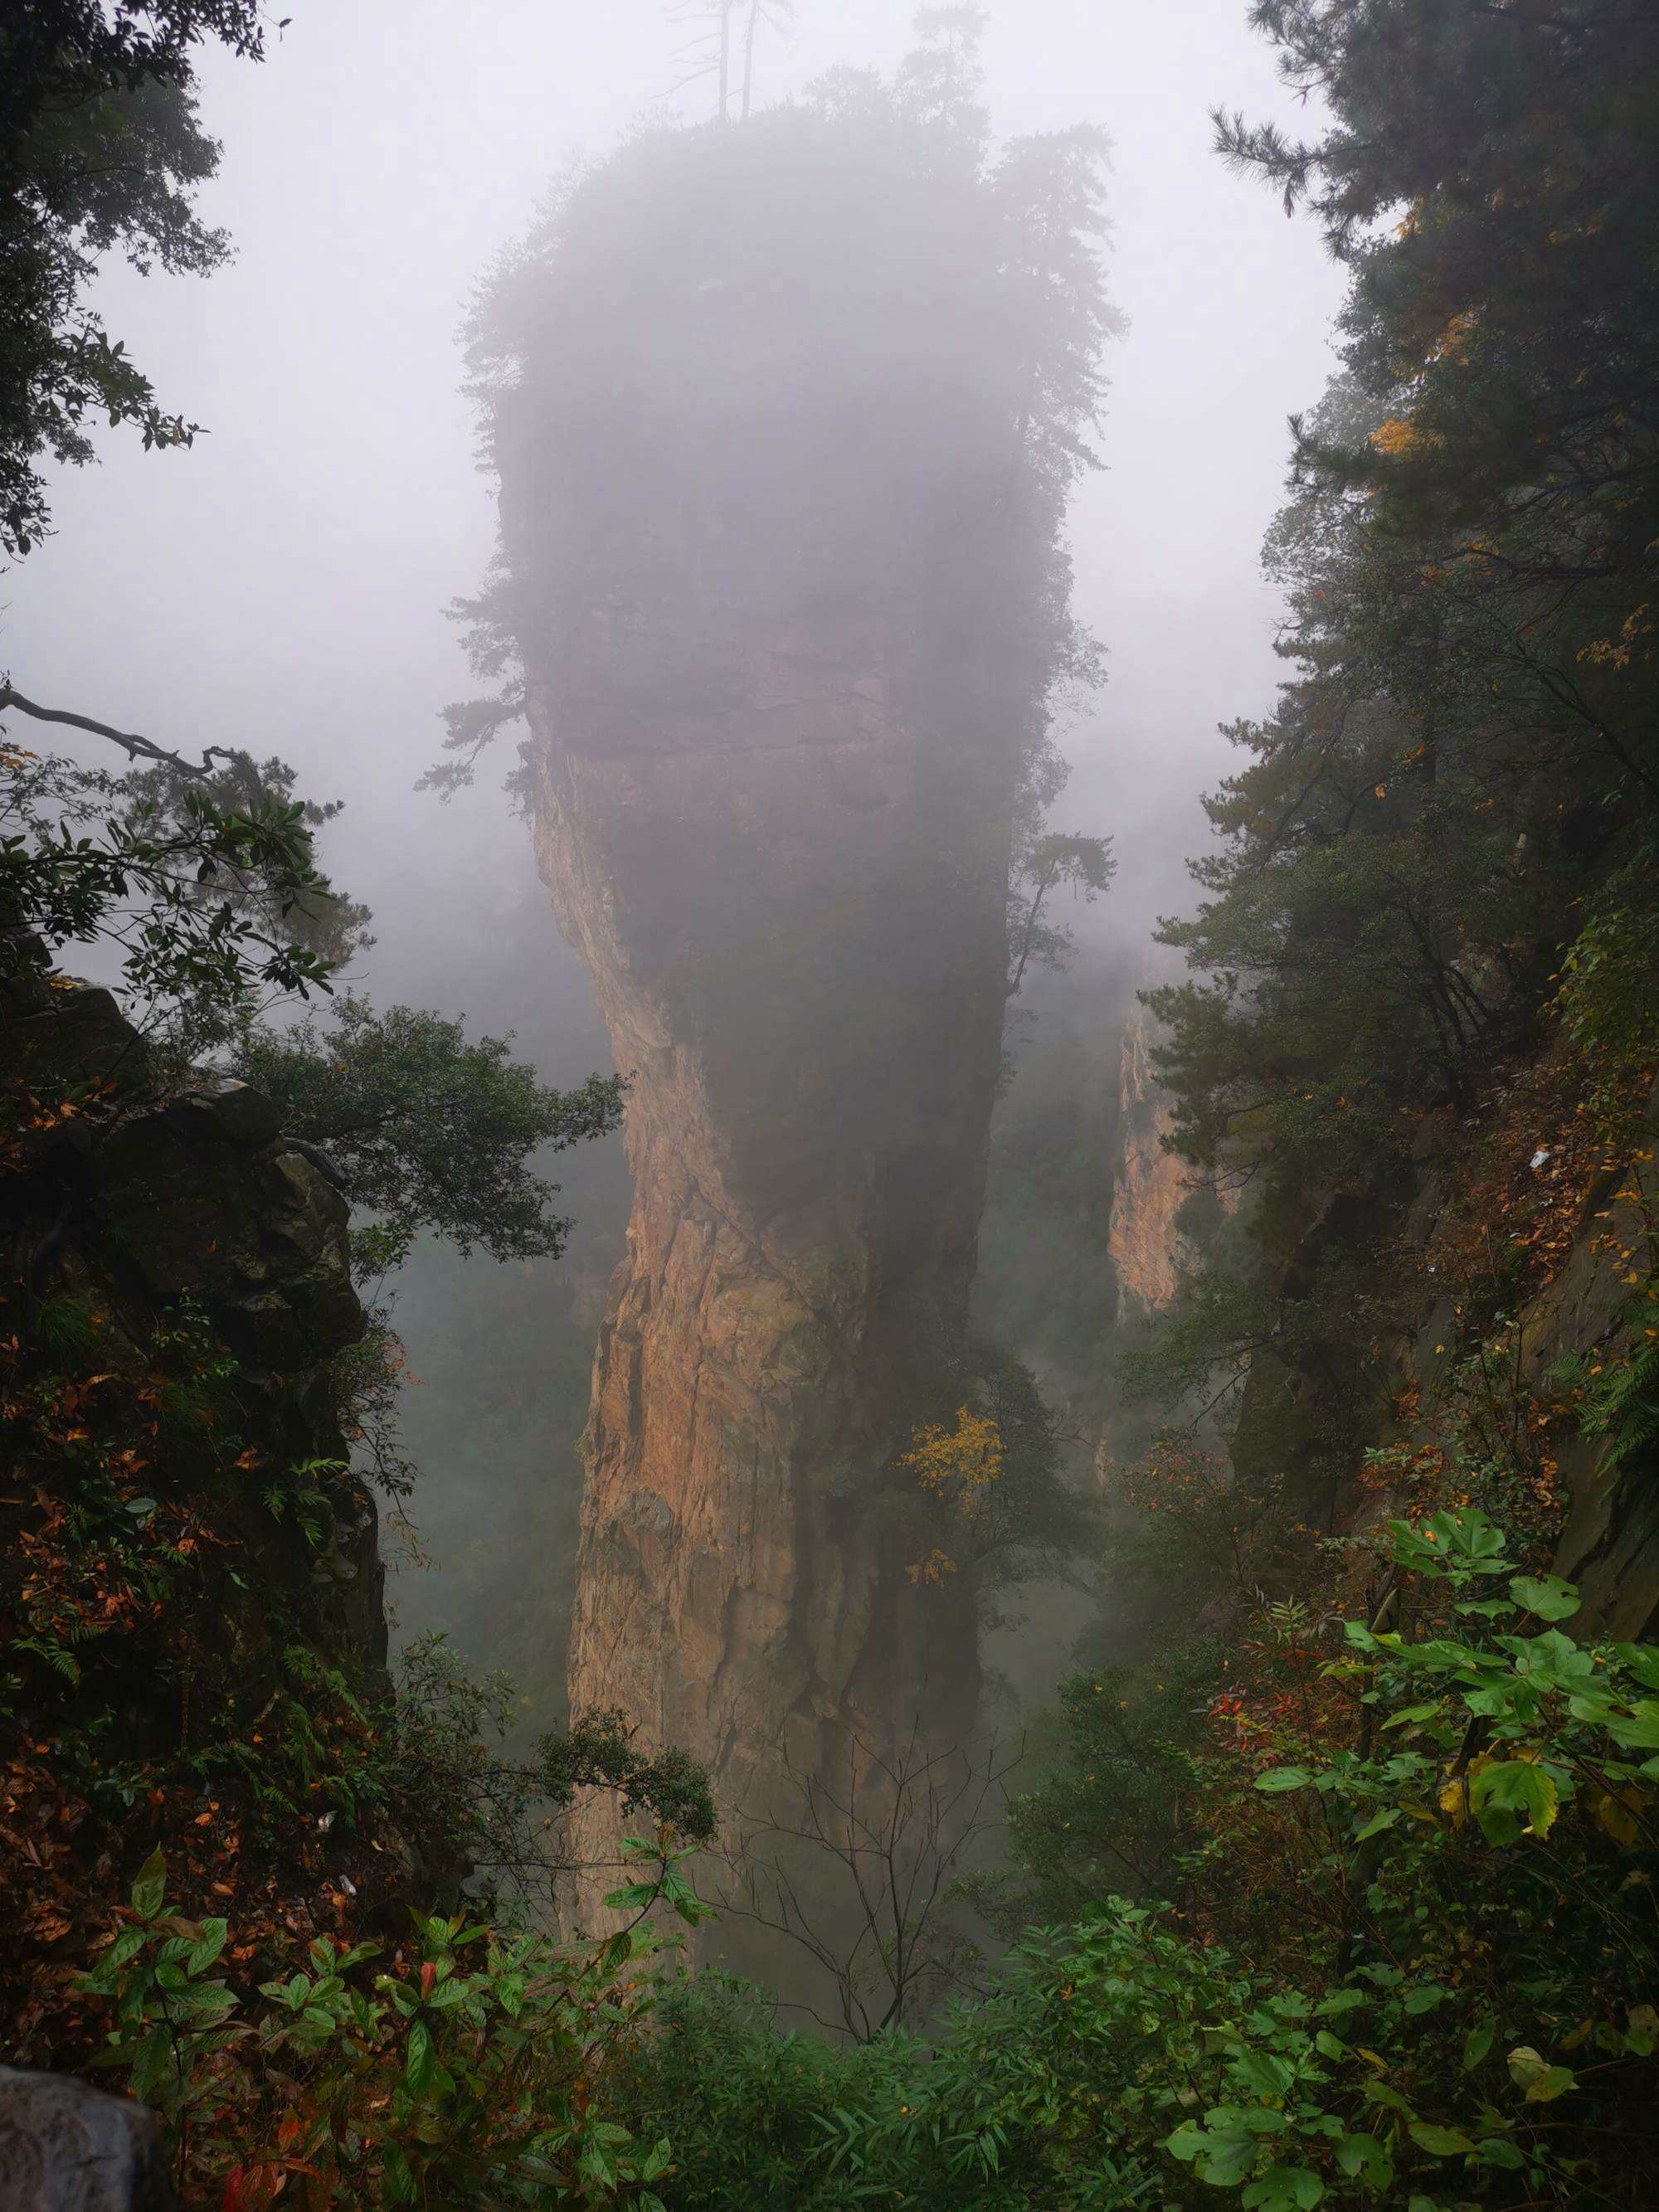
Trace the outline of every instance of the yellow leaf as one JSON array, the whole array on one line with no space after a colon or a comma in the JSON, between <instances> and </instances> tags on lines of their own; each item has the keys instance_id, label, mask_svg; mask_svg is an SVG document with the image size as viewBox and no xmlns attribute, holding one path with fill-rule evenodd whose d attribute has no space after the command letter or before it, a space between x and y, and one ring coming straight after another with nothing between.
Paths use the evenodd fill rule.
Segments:
<instances>
[{"instance_id":1,"label":"yellow leaf","mask_svg":"<svg viewBox=\"0 0 1659 2212\"><path fill-rule=\"evenodd\" d=\"M1642 1802L1640 1793L1632 1787L1618 1795L1596 1790L1588 1792L1590 1808L1598 1824L1613 1840L1624 1846L1636 1843L1639 1833L1639 1823L1635 1815L1639 1810Z\"/></svg>"}]
</instances>

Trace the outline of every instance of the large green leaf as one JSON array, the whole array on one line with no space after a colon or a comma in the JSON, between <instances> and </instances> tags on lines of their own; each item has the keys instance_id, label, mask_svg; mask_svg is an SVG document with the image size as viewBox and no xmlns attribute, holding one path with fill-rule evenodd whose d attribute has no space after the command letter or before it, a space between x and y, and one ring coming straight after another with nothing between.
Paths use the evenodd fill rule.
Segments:
<instances>
[{"instance_id":1,"label":"large green leaf","mask_svg":"<svg viewBox=\"0 0 1659 2212\"><path fill-rule=\"evenodd\" d=\"M1581 1601L1575 1586L1554 1575L1540 1577L1517 1577L1510 1580L1510 1588L1514 1598L1538 1619L1552 1622L1567 1618L1580 1609Z\"/></svg>"},{"instance_id":2,"label":"large green leaf","mask_svg":"<svg viewBox=\"0 0 1659 2212\"><path fill-rule=\"evenodd\" d=\"M1498 1760L1471 1777L1470 1800L1474 1810L1489 1839L1499 1842L1510 1840L1515 1822L1522 1822L1534 1836L1546 1836L1555 1819L1559 1806L1559 1795L1555 1783L1537 1762L1522 1759Z\"/></svg>"},{"instance_id":3,"label":"large green leaf","mask_svg":"<svg viewBox=\"0 0 1659 2212\"><path fill-rule=\"evenodd\" d=\"M1244 2190L1241 2203L1259 2212L1306 2212L1323 2201L1326 2191L1317 2174L1310 2167L1276 2166Z\"/></svg>"}]
</instances>

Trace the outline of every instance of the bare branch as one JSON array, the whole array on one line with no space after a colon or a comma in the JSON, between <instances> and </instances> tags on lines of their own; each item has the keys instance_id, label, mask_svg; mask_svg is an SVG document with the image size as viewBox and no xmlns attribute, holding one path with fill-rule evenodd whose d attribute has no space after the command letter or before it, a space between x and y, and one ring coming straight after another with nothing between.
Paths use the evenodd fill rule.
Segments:
<instances>
[{"instance_id":1,"label":"bare branch","mask_svg":"<svg viewBox=\"0 0 1659 2212\"><path fill-rule=\"evenodd\" d=\"M189 762L180 754L164 748L141 735L122 732L91 718L67 710L44 707L19 693L8 679L0 679L0 714L13 708L39 721L70 726L102 738L125 749L130 759L140 759L171 767L194 781L210 775L215 760L231 762L237 757L233 750L212 745L205 749L200 764Z\"/></svg>"}]
</instances>

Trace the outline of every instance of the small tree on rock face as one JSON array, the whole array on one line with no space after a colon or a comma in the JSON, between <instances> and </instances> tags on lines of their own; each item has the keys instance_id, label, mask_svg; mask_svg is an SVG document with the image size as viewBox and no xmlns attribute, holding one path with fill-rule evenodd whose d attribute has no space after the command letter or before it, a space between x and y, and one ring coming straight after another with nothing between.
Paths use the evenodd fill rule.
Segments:
<instances>
[{"instance_id":1,"label":"small tree on rock face","mask_svg":"<svg viewBox=\"0 0 1659 2212\"><path fill-rule=\"evenodd\" d=\"M1018 856L1009 893L1010 965L1007 996L1017 997L1031 963L1057 969L1068 965L1075 946L1069 928L1043 919L1044 903L1062 889L1069 889L1074 897L1089 905L1109 887L1115 871L1109 838L1048 833L1035 836Z\"/></svg>"},{"instance_id":2,"label":"small tree on rock face","mask_svg":"<svg viewBox=\"0 0 1659 2212\"><path fill-rule=\"evenodd\" d=\"M904 1494L921 1503L907 1572L912 1588L938 1587L963 1575L980 1597L1043 1577L1071 1576L1088 1551L1097 1526L1094 1502L1068 1483L1063 1464L1061 1423L1044 1402L1035 1379L1020 1361L975 1346L960 1365L961 1381L968 1394L951 1421L921 1424L892 1463Z\"/></svg>"}]
</instances>

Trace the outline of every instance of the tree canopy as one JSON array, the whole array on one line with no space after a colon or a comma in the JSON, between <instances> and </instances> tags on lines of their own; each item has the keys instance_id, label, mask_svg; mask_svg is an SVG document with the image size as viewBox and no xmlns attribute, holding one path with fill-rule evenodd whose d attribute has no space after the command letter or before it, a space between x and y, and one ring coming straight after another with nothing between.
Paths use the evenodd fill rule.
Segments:
<instances>
[{"instance_id":1,"label":"tree canopy","mask_svg":"<svg viewBox=\"0 0 1659 2212\"><path fill-rule=\"evenodd\" d=\"M348 995L333 1004L324 1023L313 1017L287 1030L252 1030L232 1057L235 1071L276 1101L287 1131L324 1149L339 1166L354 1203L374 1217L366 1245L375 1272L401 1265L422 1230L431 1231L467 1255L478 1247L500 1261L558 1255L571 1224L550 1210L556 1191L529 1164L538 1150L560 1151L614 1130L622 1121L622 1080L592 1074L574 1091L561 1091L540 1082L532 1066L509 1059L510 1038L466 1039L463 1021L400 1006L378 1014L363 1000Z\"/></svg>"},{"instance_id":2,"label":"tree canopy","mask_svg":"<svg viewBox=\"0 0 1659 2212\"><path fill-rule=\"evenodd\" d=\"M193 92L195 50L210 40L251 60L263 58L265 20L257 0L167 0L143 7L131 0L27 0L0 21L0 325L6 335L0 374L0 550L19 558L41 542L51 524L40 457L78 465L94 458L89 425L98 418L138 427L147 449L188 445L199 427L165 410L149 380L82 298L100 256L119 248L137 270L204 274L222 264L231 249L223 232L204 226L192 204L195 190L217 170L220 147L201 130Z\"/></svg>"},{"instance_id":3,"label":"tree canopy","mask_svg":"<svg viewBox=\"0 0 1659 2212\"><path fill-rule=\"evenodd\" d=\"M1292 495L1269 538L1267 562L1290 607L1279 648L1296 671L1272 717L1231 731L1251 762L1209 805L1223 842L1197 868L1208 902L1168 933L1205 980L1158 995L1174 1036L1163 1065L1179 1101L1181 1147L1200 1166L1278 1164L1282 1188L1363 1164L1403 1135L1402 1111L1440 1097L1467 1103L1482 1066L1533 1021L1590 900L1617 878L1628 900L1650 895L1659 741L1650 602L1659 575L1659 17L1637 0L1414 4L1261 0L1252 17L1275 43L1286 82L1322 97L1329 127L1307 141L1218 114L1219 150L1313 214L1352 278L1344 317L1346 367L1316 414L1294 419Z\"/></svg>"}]
</instances>

